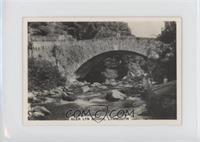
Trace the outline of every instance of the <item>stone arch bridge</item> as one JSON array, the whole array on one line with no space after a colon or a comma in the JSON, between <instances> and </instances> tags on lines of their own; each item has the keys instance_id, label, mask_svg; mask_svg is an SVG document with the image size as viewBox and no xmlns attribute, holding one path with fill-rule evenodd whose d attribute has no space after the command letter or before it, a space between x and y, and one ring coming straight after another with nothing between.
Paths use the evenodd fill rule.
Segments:
<instances>
[{"instance_id":1,"label":"stone arch bridge","mask_svg":"<svg viewBox=\"0 0 200 142\"><path fill-rule=\"evenodd\" d=\"M159 58L158 52L157 51L158 47L165 46L169 46L159 41L154 39L150 39L130 37L126 38L122 38L118 39L114 38L99 39L85 40L75 41L55 42L52 44L48 44L48 48L42 43L33 43L33 49L34 51L34 47L40 55L41 58L41 56L48 60L50 60L54 62L58 65L60 71L66 76L67 80L72 81L77 78L80 74L80 68L83 68L82 65L86 65L86 61L87 62L92 59L92 58L104 53L114 51L127 51L141 56L147 58L147 57L152 58ZM42 46L42 48L41 48L37 46ZM36 57L37 55L32 54ZM56 53L51 53L54 52Z\"/></svg>"},{"instance_id":2,"label":"stone arch bridge","mask_svg":"<svg viewBox=\"0 0 200 142\"><path fill-rule=\"evenodd\" d=\"M129 53L136 54L145 58L149 57L150 58L159 58L159 56L157 52L156 51L157 47L161 46L165 46L164 44L154 39L144 39L128 38L124 39L107 39L97 40L79 41L75 43L70 46L60 46L64 48L65 48L64 56L65 57L61 56L60 60L66 74L68 80L83 76L91 69L91 66L94 66L98 61L99 60L106 57L104 53L107 53L118 54L120 53L115 51L123 51L123 53ZM87 62L90 61L90 63ZM111 52L114 51L116 52Z\"/></svg>"}]
</instances>

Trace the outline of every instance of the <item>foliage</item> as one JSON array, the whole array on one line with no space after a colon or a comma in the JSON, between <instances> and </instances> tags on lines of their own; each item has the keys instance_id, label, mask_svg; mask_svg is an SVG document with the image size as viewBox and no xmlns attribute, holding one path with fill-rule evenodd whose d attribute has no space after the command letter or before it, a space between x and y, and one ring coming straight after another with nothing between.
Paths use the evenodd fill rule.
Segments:
<instances>
[{"instance_id":1,"label":"foliage","mask_svg":"<svg viewBox=\"0 0 200 142\"><path fill-rule=\"evenodd\" d=\"M36 90L48 90L58 86L64 85L66 80L65 79L65 78L61 76L57 67L58 66L55 66L50 62L46 60L38 60L34 58L29 58L28 62L28 89L29 91Z\"/></svg>"},{"instance_id":2,"label":"foliage","mask_svg":"<svg viewBox=\"0 0 200 142\"><path fill-rule=\"evenodd\" d=\"M165 43L176 43L176 22L172 21L173 22L165 22L165 28L164 29L158 37L159 40Z\"/></svg>"},{"instance_id":3,"label":"foliage","mask_svg":"<svg viewBox=\"0 0 200 142\"><path fill-rule=\"evenodd\" d=\"M114 37L122 35L123 36L131 35L131 32L129 28L127 23L121 22L30 22L28 25L29 33L33 35L47 36L56 35L70 35L74 38L78 40L83 40L88 39L99 38Z\"/></svg>"},{"instance_id":4,"label":"foliage","mask_svg":"<svg viewBox=\"0 0 200 142\"><path fill-rule=\"evenodd\" d=\"M34 35L40 35L45 36L49 34L50 33L50 29L48 29L47 24L46 22L30 22L32 23L28 23L28 32Z\"/></svg>"},{"instance_id":5,"label":"foliage","mask_svg":"<svg viewBox=\"0 0 200 142\"><path fill-rule=\"evenodd\" d=\"M170 46L166 46L165 49L163 46L159 47L160 51L160 60L162 64L166 71L166 75L169 80L175 80L176 78L176 22L172 21L173 22L165 22L165 27L163 31L161 33L157 38L159 40L165 43L170 44ZM158 72L160 72L159 70Z\"/></svg>"}]
</instances>

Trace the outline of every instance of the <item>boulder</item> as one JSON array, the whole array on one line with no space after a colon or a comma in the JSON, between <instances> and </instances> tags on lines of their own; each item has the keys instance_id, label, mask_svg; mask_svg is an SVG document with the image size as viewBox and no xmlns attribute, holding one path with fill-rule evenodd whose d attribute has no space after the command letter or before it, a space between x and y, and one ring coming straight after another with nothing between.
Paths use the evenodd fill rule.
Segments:
<instances>
[{"instance_id":1,"label":"boulder","mask_svg":"<svg viewBox=\"0 0 200 142\"><path fill-rule=\"evenodd\" d=\"M63 93L62 95L62 99L66 101L73 101L77 98L75 96L66 94L67 93Z\"/></svg>"},{"instance_id":2,"label":"boulder","mask_svg":"<svg viewBox=\"0 0 200 142\"><path fill-rule=\"evenodd\" d=\"M69 95L74 95L74 93L70 91L65 92Z\"/></svg>"},{"instance_id":3,"label":"boulder","mask_svg":"<svg viewBox=\"0 0 200 142\"><path fill-rule=\"evenodd\" d=\"M48 109L43 106L37 106L33 107L30 107L29 110L28 115L28 119L33 120L41 120L45 119L46 116L52 113L48 110Z\"/></svg>"},{"instance_id":4,"label":"boulder","mask_svg":"<svg viewBox=\"0 0 200 142\"><path fill-rule=\"evenodd\" d=\"M124 100L127 96L119 91L117 90L112 90L112 91L107 93L106 98L108 101L113 101Z\"/></svg>"},{"instance_id":5,"label":"boulder","mask_svg":"<svg viewBox=\"0 0 200 142\"><path fill-rule=\"evenodd\" d=\"M36 97L32 92L29 92L28 95L28 102L31 103L40 103L42 101Z\"/></svg>"},{"instance_id":6,"label":"boulder","mask_svg":"<svg viewBox=\"0 0 200 142\"><path fill-rule=\"evenodd\" d=\"M90 87L86 86L82 86L81 88L83 92L84 93L89 91L90 89Z\"/></svg>"},{"instance_id":7,"label":"boulder","mask_svg":"<svg viewBox=\"0 0 200 142\"><path fill-rule=\"evenodd\" d=\"M30 112L29 119L34 119L32 120L36 119L40 119L39 120L44 118L46 116L41 112L32 112L31 114Z\"/></svg>"},{"instance_id":8,"label":"boulder","mask_svg":"<svg viewBox=\"0 0 200 142\"><path fill-rule=\"evenodd\" d=\"M32 108L32 111L35 112L40 112L44 114L44 115L48 115L52 113L48 110L48 109L43 106L36 106Z\"/></svg>"},{"instance_id":9,"label":"boulder","mask_svg":"<svg viewBox=\"0 0 200 142\"><path fill-rule=\"evenodd\" d=\"M35 96L32 92L28 92L28 99L33 99Z\"/></svg>"},{"instance_id":10,"label":"boulder","mask_svg":"<svg viewBox=\"0 0 200 142\"><path fill-rule=\"evenodd\" d=\"M114 79L106 79L105 82L106 86L107 85L115 86L118 85L117 81Z\"/></svg>"},{"instance_id":11,"label":"boulder","mask_svg":"<svg viewBox=\"0 0 200 142\"><path fill-rule=\"evenodd\" d=\"M49 93L50 96L57 94L52 90L50 90Z\"/></svg>"},{"instance_id":12,"label":"boulder","mask_svg":"<svg viewBox=\"0 0 200 142\"><path fill-rule=\"evenodd\" d=\"M134 115L136 116L141 115L147 111L147 109L146 104L143 104L139 106L134 108Z\"/></svg>"},{"instance_id":13,"label":"boulder","mask_svg":"<svg viewBox=\"0 0 200 142\"><path fill-rule=\"evenodd\" d=\"M101 84L97 82L93 82L95 83L91 84L92 87L97 87L101 86Z\"/></svg>"},{"instance_id":14,"label":"boulder","mask_svg":"<svg viewBox=\"0 0 200 142\"><path fill-rule=\"evenodd\" d=\"M55 98L47 97L46 96L44 103L45 104L49 104L56 103L56 99Z\"/></svg>"},{"instance_id":15,"label":"boulder","mask_svg":"<svg viewBox=\"0 0 200 142\"><path fill-rule=\"evenodd\" d=\"M57 94L61 94L63 91L63 89L59 87L58 87L54 89L54 92Z\"/></svg>"},{"instance_id":16,"label":"boulder","mask_svg":"<svg viewBox=\"0 0 200 142\"><path fill-rule=\"evenodd\" d=\"M142 99L138 97L128 97L127 100L136 101L140 101Z\"/></svg>"},{"instance_id":17,"label":"boulder","mask_svg":"<svg viewBox=\"0 0 200 142\"><path fill-rule=\"evenodd\" d=\"M48 95L49 93L49 91L47 90L43 90L42 94L44 95Z\"/></svg>"},{"instance_id":18,"label":"boulder","mask_svg":"<svg viewBox=\"0 0 200 142\"><path fill-rule=\"evenodd\" d=\"M106 77L104 78L111 79L116 79L119 75L118 76L118 71L114 69L106 68L104 72L101 73Z\"/></svg>"},{"instance_id":19,"label":"boulder","mask_svg":"<svg viewBox=\"0 0 200 142\"><path fill-rule=\"evenodd\" d=\"M53 89L49 91L49 95L53 98L57 98L61 97L63 92L65 92L60 88L57 88Z\"/></svg>"},{"instance_id":20,"label":"boulder","mask_svg":"<svg viewBox=\"0 0 200 142\"><path fill-rule=\"evenodd\" d=\"M114 86L118 85L117 81L115 79L111 79L110 81L110 85Z\"/></svg>"},{"instance_id":21,"label":"boulder","mask_svg":"<svg viewBox=\"0 0 200 142\"><path fill-rule=\"evenodd\" d=\"M75 80L77 81L72 82L73 85L78 86L83 86L87 84L87 82L82 82Z\"/></svg>"}]
</instances>

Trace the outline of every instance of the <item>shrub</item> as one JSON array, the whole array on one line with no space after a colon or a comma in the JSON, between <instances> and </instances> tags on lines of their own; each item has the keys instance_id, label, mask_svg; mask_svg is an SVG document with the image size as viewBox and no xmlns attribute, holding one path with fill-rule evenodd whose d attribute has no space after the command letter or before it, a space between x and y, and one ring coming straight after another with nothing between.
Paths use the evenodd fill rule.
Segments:
<instances>
[{"instance_id":1,"label":"shrub","mask_svg":"<svg viewBox=\"0 0 200 142\"><path fill-rule=\"evenodd\" d=\"M50 62L46 60L39 60L35 58L29 58L28 63L28 89L29 91L36 90L48 90L54 88L58 86L61 86L65 84L66 79L63 77L61 75L57 67Z\"/></svg>"}]
</instances>

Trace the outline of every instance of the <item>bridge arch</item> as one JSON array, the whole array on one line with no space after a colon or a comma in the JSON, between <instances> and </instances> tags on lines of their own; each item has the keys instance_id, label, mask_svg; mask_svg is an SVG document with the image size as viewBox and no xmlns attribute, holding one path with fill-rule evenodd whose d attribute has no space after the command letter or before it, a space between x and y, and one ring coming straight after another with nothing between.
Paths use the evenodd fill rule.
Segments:
<instances>
[{"instance_id":1,"label":"bridge arch","mask_svg":"<svg viewBox=\"0 0 200 142\"><path fill-rule=\"evenodd\" d=\"M128 65L130 61L134 62L138 62L138 65L141 61L145 62L143 66L143 68L144 68L147 58L145 55L132 51L124 50L113 50L115 51L110 51L104 52L90 58L79 67L75 72L76 75L78 80L81 81L96 82L100 82L100 83L105 81L105 75L101 74L106 70L110 69L110 72L112 72L112 70L117 72L117 76L116 79L121 79L127 74L128 70L129 70Z\"/></svg>"},{"instance_id":2,"label":"bridge arch","mask_svg":"<svg viewBox=\"0 0 200 142\"><path fill-rule=\"evenodd\" d=\"M140 57L144 57L148 56L148 58L158 58L159 56L156 49L161 46L168 46L157 40L142 39L132 38L114 39L116 38L110 38L106 39L84 40L82 40L74 42L64 43L56 45L57 49L56 55L55 59L52 57L53 63L56 59L56 62L58 66L60 71L66 78L67 82L72 82L76 80L78 78L82 78L82 73L80 73L84 65L88 66L85 63L91 59L99 57L101 53L102 54L109 52L115 53L123 51L125 53L130 52L142 56ZM48 52L44 52L44 57L48 56L47 53L52 54L48 51L52 50L53 46L52 48L47 48ZM41 53L43 52L42 50Z\"/></svg>"}]
</instances>

